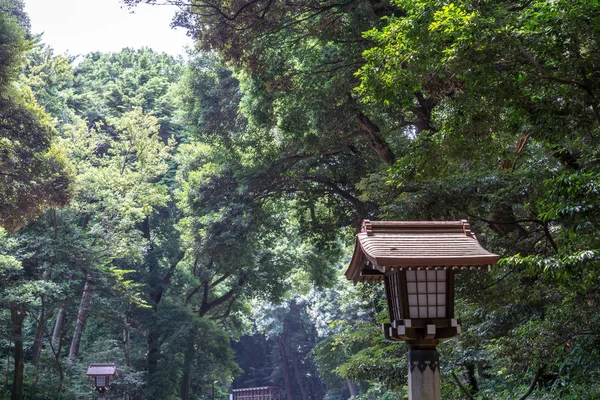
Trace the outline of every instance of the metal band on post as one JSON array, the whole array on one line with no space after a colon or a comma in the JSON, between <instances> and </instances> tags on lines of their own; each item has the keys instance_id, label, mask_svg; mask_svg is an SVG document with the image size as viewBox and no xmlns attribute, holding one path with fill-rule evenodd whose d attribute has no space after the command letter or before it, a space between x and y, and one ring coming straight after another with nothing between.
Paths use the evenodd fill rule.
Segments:
<instances>
[{"instance_id":1,"label":"metal band on post","mask_svg":"<svg viewBox=\"0 0 600 400\"><path fill-rule=\"evenodd\" d=\"M417 350L411 349L408 353L408 372L409 400L441 400L440 372L439 355L436 349Z\"/></svg>"}]
</instances>

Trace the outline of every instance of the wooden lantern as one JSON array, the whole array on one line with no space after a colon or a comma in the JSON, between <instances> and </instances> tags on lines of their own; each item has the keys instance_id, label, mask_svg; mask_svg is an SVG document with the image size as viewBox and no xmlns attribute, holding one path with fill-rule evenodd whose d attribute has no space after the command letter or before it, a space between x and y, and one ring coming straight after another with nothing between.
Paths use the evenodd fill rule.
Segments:
<instances>
[{"instance_id":1,"label":"wooden lantern","mask_svg":"<svg viewBox=\"0 0 600 400\"><path fill-rule=\"evenodd\" d=\"M434 348L439 341L455 336L461 332L461 323L454 315L454 275L465 269L489 269L489 265L497 263L498 256L488 252L481 247L471 231L467 221L405 221L379 222L364 220L361 233L357 234L354 254L346 274L347 278L355 282L384 281L390 322L383 325L384 334L387 339L407 342L411 348Z\"/></svg>"},{"instance_id":2,"label":"wooden lantern","mask_svg":"<svg viewBox=\"0 0 600 400\"><path fill-rule=\"evenodd\" d=\"M115 364L91 364L88 368L86 375L89 376L94 377L95 390L99 393L103 393L107 391L109 387L110 381L110 377L117 376L117 369Z\"/></svg>"}]
</instances>

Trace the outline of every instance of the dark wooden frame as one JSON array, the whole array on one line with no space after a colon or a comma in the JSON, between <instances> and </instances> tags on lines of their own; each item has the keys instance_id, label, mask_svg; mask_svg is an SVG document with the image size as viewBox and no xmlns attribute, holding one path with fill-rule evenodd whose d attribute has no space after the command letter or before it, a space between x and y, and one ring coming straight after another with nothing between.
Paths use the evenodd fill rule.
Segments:
<instances>
[{"instance_id":1,"label":"dark wooden frame","mask_svg":"<svg viewBox=\"0 0 600 400\"><path fill-rule=\"evenodd\" d=\"M460 320L454 319L454 279L457 271L447 268L443 268L446 274L446 291L445 296L446 318L410 318L406 273L408 269L402 268L392 268L385 274L384 283L388 309L389 323L383 324L383 331L386 339L395 341L420 342L435 344L439 341L451 338L460 333ZM394 304L397 298L399 300L398 304Z\"/></svg>"}]
</instances>

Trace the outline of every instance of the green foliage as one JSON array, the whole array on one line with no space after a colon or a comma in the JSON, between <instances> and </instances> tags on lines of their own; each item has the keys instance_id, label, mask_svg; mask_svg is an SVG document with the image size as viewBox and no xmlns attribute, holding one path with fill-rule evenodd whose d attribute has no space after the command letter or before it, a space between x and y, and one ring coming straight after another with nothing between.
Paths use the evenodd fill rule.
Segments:
<instances>
[{"instance_id":1,"label":"green foliage","mask_svg":"<svg viewBox=\"0 0 600 400\"><path fill-rule=\"evenodd\" d=\"M35 46L28 52L23 69L23 76L20 80L30 87L34 94L38 103L44 106L45 110L51 115L61 121L69 121L71 117L68 102L72 95L73 90L72 86L74 77L71 60L62 56L55 56L51 48L43 45L41 42L37 42Z\"/></svg>"},{"instance_id":2,"label":"green foliage","mask_svg":"<svg viewBox=\"0 0 600 400\"><path fill-rule=\"evenodd\" d=\"M73 177L63 152L52 143L56 132L50 118L36 102L29 88L15 82L22 63L24 54L31 44L25 38L25 33L15 18L6 12L0 14L0 119L2 123L0 127L0 199L0 225L12 232L25 224L27 220L41 215L47 206L64 206L69 202L71 195L70 187Z\"/></svg>"},{"instance_id":3,"label":"green foliage","mask_svg":"<svg viewBox=\"0 0 600 400\"><path fill-rule=\"evenodd\" d=\"M121 381L114 388L153 398L205 398L215 380L226 387L237 373L229 338L264 347L237 355L246 371L234 385L285 384L295 398L346 399L355 388L359 399L386 399L406 396L406 348L384 340L379 327L386 318L380 287L353 287L341 277L349 255L344 250L363 218L413 220L470 220L482 244L503 257L488 275L464 272L456 280L457 311L465 326L461 336L441 346L444 398L464 396L453 380L463 380L475 399L517 398L533 387L529 398L593 398L598 395L599 254L598 172L600 107L598 90L600 9L595 1L434 1L252 2L195 1L174 22L189 29L206 53L193 54L187 71L179 60L147 50L88 55L76 66L38 45L28 54L21 86L14 84L28 36L18 25L20 2L3 2L0 33L4 39L0 111L7 126L0 145L1 173L27 160L32 177L0 181L0 191L24 210L11 209L1 220L11 231L48 207L67 204L68 190L48 197L43 183L62 176L65 189L72 178L65 166L68 158L77 177L70 206L46 214L11 238L2 236L0 263L3 301L25 307L31 316L76 310L83 283L94 277L93 311L83 333L79 362L63 370L61 350L44 351L40 362L27 358L27 390L55 379L76 397L90 393L81 376L84 364L105 357L124 365ZM33 348L35 329L51 325L24 319L26 346ZM53 147L53 122L33 100L34 96L58 122L61 153Z\"/></svg>"},{"instance_id":4,"label":"green foliage","mask_svg":"<svg viewBox=\"0 0 600 400\"><path fill-rule=\"evenodd\" d=\"M156 53L149 49L124 49L120 52L107 54L95 53L88 54L74 69L73 93L69 98L69 106L81 117L91 122L103 121L108 117L116 117L137 107L159 119L161 126L161 135L165 138L176 135L171 131L180 129L174 120L177 108L176 83L184 72L182 61L167 55Z\"/></svg>"},{"instance_id":5,"label":"green foliage","mask_svg":"<svg viewBox=\"0 0 600 400\"><path fill-rule=\"evenodd\" d=\"M25 33L17 21L9 14L3 11L0 16L0 86L6 88L18 75L24 53L29 49L29 43L25 38Z\"/></svg>"},{"instance_id":6,"label":"green foliage","mask_svg":"<svg viewBox=\"0 0 600 400\"><path fill-rule=\"evenodd\" d=\"M63 151L50 142L56 133L49 118L35 101L28 88L21 89L7 89L6 96L0 100L0 116L4 122L1 131L0 151L2 155L2 174L0 178L0 189L2 196L2 203L0 219L3 226L12 231L23 225L26 221L41 214L47 206L64 206L69 202L72 195L70 185L73 177Z\"/></svg>"}]
</instances>

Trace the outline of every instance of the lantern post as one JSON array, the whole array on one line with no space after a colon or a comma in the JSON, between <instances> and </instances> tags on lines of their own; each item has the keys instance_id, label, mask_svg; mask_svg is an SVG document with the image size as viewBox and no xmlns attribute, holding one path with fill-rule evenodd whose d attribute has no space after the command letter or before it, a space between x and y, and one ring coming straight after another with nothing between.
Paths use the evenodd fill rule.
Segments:
<instances>
[{"instance_id":1,"label":"lantern post","mask_svg":"<svg viewBox=\"0 0 600 400\"><path fill-rule=\"evenodd\" d=\"M364 220L360 232L356 237L354 253L346 274L347 278L356 282L384 281L389 319L383 326L383 332L387 340L406 342L409 348L408 357L408 376L409 400L441 400L439 355L436 349L440 342L460 334L462 322L454 317L454 275L465 269L488 269L498 261L498 256L488 252L480 246L467 221L374 221Z\"/></svg>"},{"instance_id":2,"label":"lantern post","mask_svg":"<svg viewBox=\"0 0 600 400\"><path fill-rule=\"evenodd\" d=\"M89 376L94 377L94 382L95 390L98 394L98 399L104 399L107 391L109 390L110 378L118 376L117 369L115 364L91 364L88 368L86 375Z\"/></svg>"}]
</instances>

